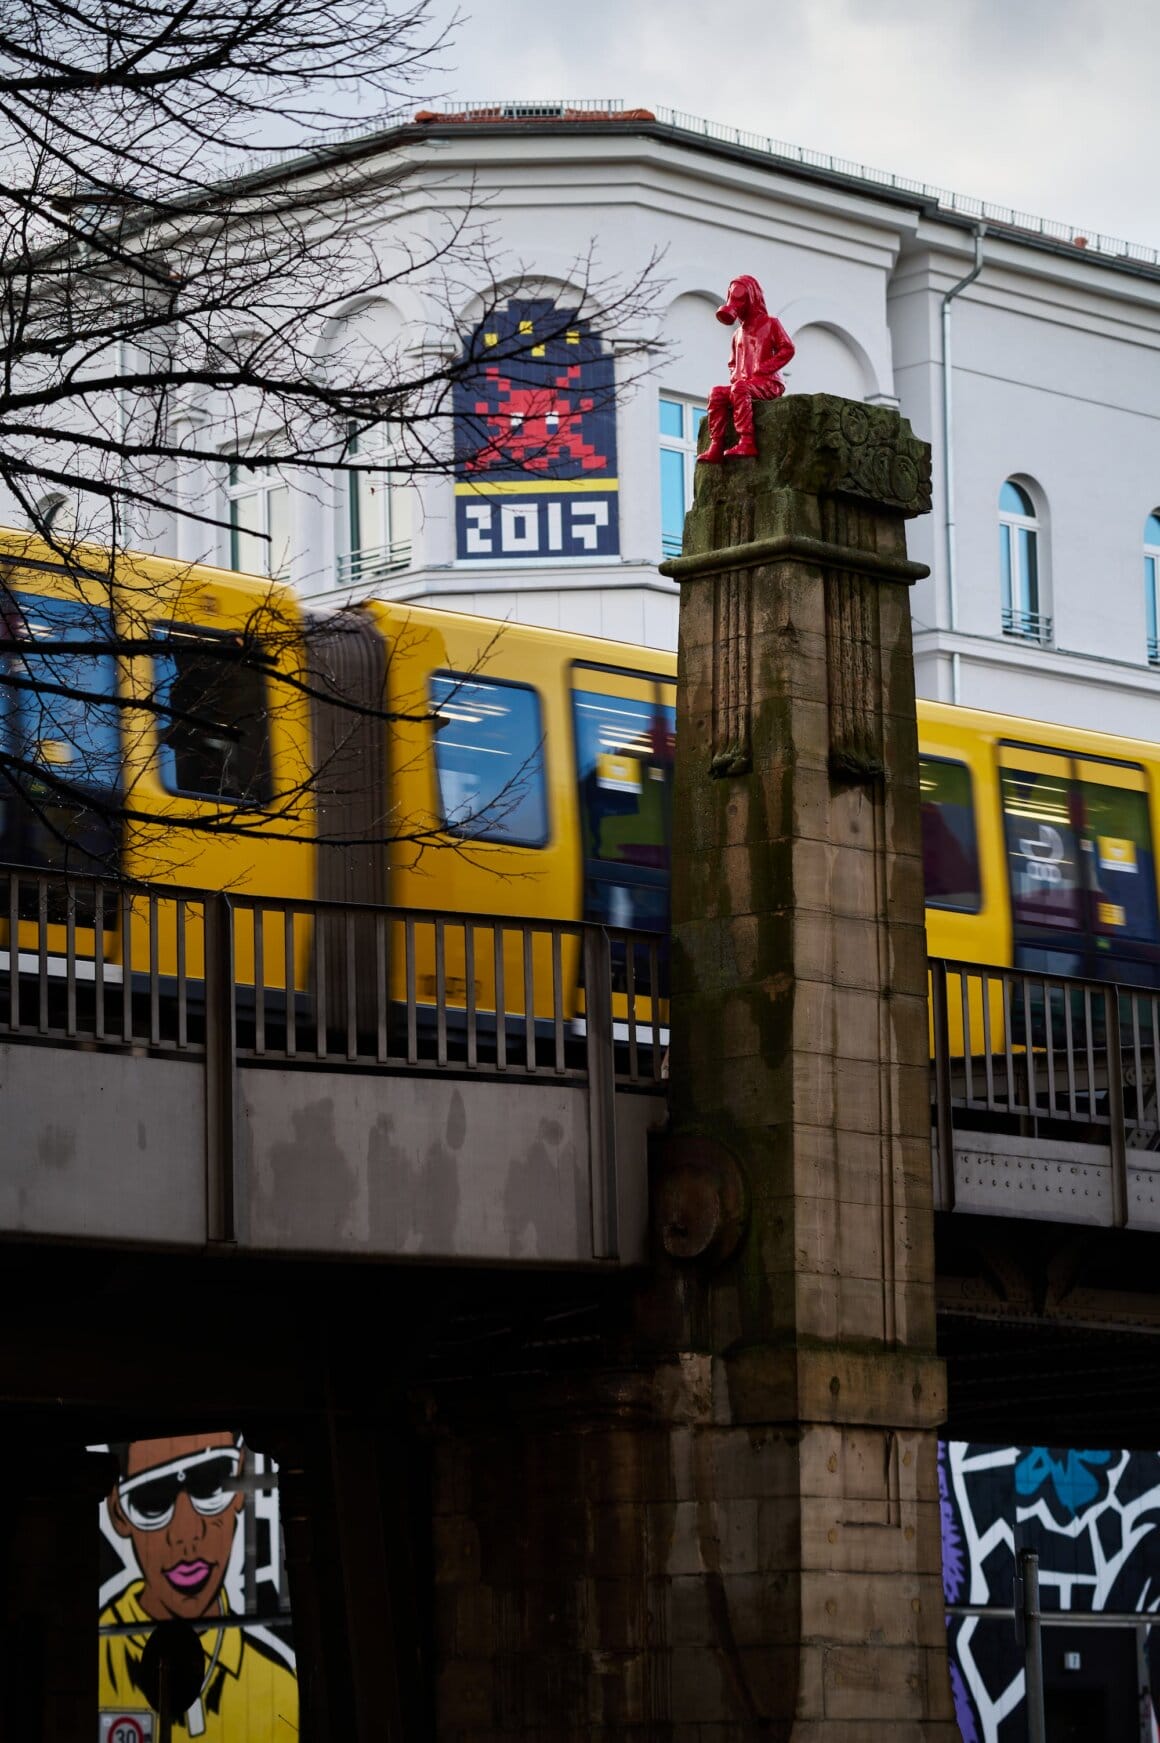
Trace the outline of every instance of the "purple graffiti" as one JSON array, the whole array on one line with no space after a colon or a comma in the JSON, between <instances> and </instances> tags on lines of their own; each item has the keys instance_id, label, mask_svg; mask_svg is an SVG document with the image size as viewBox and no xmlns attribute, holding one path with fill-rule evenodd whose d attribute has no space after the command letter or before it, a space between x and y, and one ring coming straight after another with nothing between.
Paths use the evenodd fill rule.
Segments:
<instances>
[{"instance_id":1,"label":"purple graffiti","mask_svg":"<svg viewBox=\"0 0 1160 1743\"><path fill-rule=\"evenodd\" d=\"M946 1445L939 1442L938 1468L944 1597L947 1603L957 1603L962 1595L966 1577L966 1563L960 1526L951 1500L946 1462Z\"/></svg>"}]
</instances>

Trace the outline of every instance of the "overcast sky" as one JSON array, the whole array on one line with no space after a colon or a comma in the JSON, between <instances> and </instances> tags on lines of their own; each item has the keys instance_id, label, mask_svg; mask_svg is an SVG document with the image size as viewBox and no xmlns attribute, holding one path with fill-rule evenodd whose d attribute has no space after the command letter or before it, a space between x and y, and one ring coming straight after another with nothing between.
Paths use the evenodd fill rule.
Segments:
<instances>
[{"instance_id":1,"label":"overcast sky","mask_svg":"<svg viewBox=\"0 0 1160 1743\"><path fill-rule=\"evenodd\" d=\"M617 97L630 106L665 105L1104 233L1160 247L1160 0L802 0L795 6L760 0L490 0L460 0L463 17L433 88L452 98ZM453 0L432 0L436 16L451 16Z\"/></svg>"}]
</instances>

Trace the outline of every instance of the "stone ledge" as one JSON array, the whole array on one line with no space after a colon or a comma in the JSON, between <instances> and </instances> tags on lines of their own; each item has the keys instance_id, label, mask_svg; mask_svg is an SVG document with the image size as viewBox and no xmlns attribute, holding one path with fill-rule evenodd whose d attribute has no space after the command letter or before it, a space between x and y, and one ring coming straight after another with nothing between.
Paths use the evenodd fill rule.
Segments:
<instances>
[{"instance_id":1,"label":"stone ledge","mask_svg":"<svg viewBox=\"0 0 1160 1743\"><path fill-rule=\"evenodd\" d=\"M929 566L908 559L889 556L800 534L779 534L705 552L669 559L658 566L661 574L678 582L727 571L786 561L794 561L814 566L861 573L875 579L909 585L930 576Z\"/></svg>"}]
</instances>

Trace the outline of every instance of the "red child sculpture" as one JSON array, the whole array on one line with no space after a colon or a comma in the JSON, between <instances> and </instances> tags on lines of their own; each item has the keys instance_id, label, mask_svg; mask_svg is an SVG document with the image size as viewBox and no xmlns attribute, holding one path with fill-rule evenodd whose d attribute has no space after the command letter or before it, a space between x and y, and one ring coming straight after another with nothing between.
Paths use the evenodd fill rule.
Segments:
<instances>
[{"instance_id":1,"label":"red child sculpture","mask_svg":"<svg viewBox=\"0 0 1160 1743\"><path fill-rule=\"evenodd\" d=\"M733 335L730 362L730 385L713 387L708 400L709 445L699 457L699 464L717 464L726 459L756 456L757 448L754 435L753 400L780 398L786 389L778 372L794 357L795 347L779 320L768 313L761 288L752 276L745 275L730 281L726 300L715 315L725 326L740 320L740 329ZM724 438L730 406L738 439L734 447L724 448Z\"/></svg>"}]
</instances>

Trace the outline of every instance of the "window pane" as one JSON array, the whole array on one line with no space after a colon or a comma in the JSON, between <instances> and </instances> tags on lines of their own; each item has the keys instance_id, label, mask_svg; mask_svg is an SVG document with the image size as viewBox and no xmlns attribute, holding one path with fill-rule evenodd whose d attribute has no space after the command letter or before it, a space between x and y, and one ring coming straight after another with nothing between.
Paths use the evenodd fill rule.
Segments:
<instances>
[{"instance_id":1,"label":"window pane","mask_svg":"<svg viewBox=\"0 0 1160 1743\"><path fill-rule=\"evenodd\" d=\"M283 577L288 574L290 563L290 494L287 485L277 485L269 488L267 495L268 528L270 539L267 555L267 573L273 577Z\"/></svg>"},{"instance_id":2,"label":"window pane","mask_svg":"<svg viewBox=\"0 0 1160 1743\"><path fill-rule=\"evenodd\" d=\"M1001 511L1034 518L1035 511L1031 499L1025 491L1011 480L1007 480L1000 489L999 506Z\"/></svg>"},{"instance_id":3,"label":"window pane","mask_svg":"<svg viewBox=\"0 0 1160 1743\"><path fill-rule=\"evenodd\" d=\"M1160 547L1160 515L1154 512L1149 515L1145 525L1144 544L1153 545Z\"/></svg>"},{"instance_id":4,"label":"window pane","mask_svg":"<svg viewBox=\"0 0 1160 1743\"><path fill-rule=\"evenodd\" d=\"M665 705L576 690L573 694L585 857L660 870L667 866L666 802L672 764L675 711Z\"/></svg>"},{"instance_id":5,"label":"window pane","mask_svg":"<svg viewBox=\"0 0 1160 1743\"><path fill-rule=\"evenodd\" d=\"M1156 559L1146 556L1144 563L1146 622L1150 657L1155 657L1157 649L1157 599L1156 576Z\"/></svg>"},{"instance_id":6,"label":"window pane","mask_svg":"<svg viewBox=\"0 0 1160 1743\"><path fill-rule=\"evenodd\" d=\"M1002 799L1015 924L1077 931L1081 925L1081 880L1077 844L1069 809L1069 781L1063 774L1001 770Z\"/></svg>"},{"instance_id":7,"label":"window pane","mask_svg":"<svg viewBox=\"0 0 1160 1743\"><path fill-rule=\"evenodd\" d=\"M1097 782L1078 782L1084 829L1084 848L1091 874L1092 892L1092 928L1098 935L1127 937L1151 943L1160 942L1157 924L1154 866L1146 793Z\"/></svg>"},{"instance_id":8,"label":"window pane","mask_svg":"<svg viewBox=\"0 0 1160 1743\"><path fill-rule=\"evenodd\" d=\"M0 689L0 741L17 761L52 772L49 792L59 791L59 784L108 792L119 786L121 765L119 709L98 699L116 694L116 679L113 655L69 653L69 642L113 641L112 617L106 609L75 599L50 599L23 592L9 595L0 624L0 671L8 680ZM35 785L35 778L27 768L21 777Z\"/></svg>"},{"instance_id":9,"label":"window pane","mask_svg":"<svg viewBox=\"0 0 1160 1743\"><path fill-rule=\"evenodd\" d=\"M666 556L681 554L685 511L685 456L677 450L661 449L660 455L662 549Z\"/></svg>"},{"instance_id":10,"label":"window pane","mask_svg":"<svg viewBox=\"0 0 1160 1743\"><path fill-rule=\"evenodd\" d=\"M260 804L270 799L269 748L265 685L261 674L246 663L241 638L174 629L158 637L165 645L154 661L160 707L173 713L159 716L158 731L162 780L168 791L224 801Z\"/></svg>"},{"instance_id":11,"label":"window pane","mask_svg":"<svg viewBox=\"0 0 1160 1743\"><path fill-rule=\"evenodd\" d=\"M684 407L680 401L661 398L659 404L659 428L662 435L681 439L684 434L683 423Z\"/></svg>"},{"instance_id":12,"label":"window pane","mask_svg":"<svg viewBox=\"0 0 1160 1743\"><path fill-rule=\"evenodd\" d=\"M1035 617L1039 611L1037 564L1037 537L1034 532L1024 528L1018 528L1020 608Z\"/></svg>"},{"instance_id":13,"label":"window pane","mask_svg":"<svg viewBox=\"0 0 1160 1743\"><path fill-rule=\"evenodd\" d=\"M412 536L412 491L410 485L399 483L390 485L390 511L389 540L392 548L405 547L409 548Z\"/></svg>"},{"instance_id":14,"label":"window pane","mask_svg":"<svg viewBox=\"0 0 1160 1743\"><path fill-rule=\"evenodd\" d=\"M1000 523L999 532L999 547L1001 594L1001 601L1004 612L1010 612L1013 606L1011 564L1011 528Z\"/></svg>"},{"instance_id":15,"label":"window pane","mask_svg":"<svg viewBox=\"0 0 1160 1743\"><path fill-rule=\"evenodd\" d=\"M675 708L658 700L628 699L576 688L572 694L584 857L590 871L586 881L586 915L619 926L661 929L667 926L671 785L675 731Z\"/></svg>"},{"instance_id":16,"label":"window pane","mask_svg":"<svg viewBox=\"0 0 1160 1743\"><path fill-rule=\"evenodd\" d=\"M352 528L352 551L376 549L385 542L383 530L383 492L381 475L372 473L360 473L352 476L352 493L355 507L354 524Z\"/></svg>"},{"instance_id":17,"label":"window pane","mask_svg":"<svg viewBox=\"0 0 1160 1743\"><path fill-rule=\"evenodd\" d=\"M434 711L434 746L441 818L448 827L472 839L501 841L529 846L542 846L547 838L547 806L540 704L536 692L526 687L448 675L431 676L429 697Z\"/></svg>"},{"instance_id":18,"label":"window pane","mask_svg":"<svg viewBox=\"0 0 1160 1743\"><path fill-rule=\"evenodd\" d=\"M692 408L690 416L691 427L689 433L691 441L696 444L702 422L707 415L707 409L704 405Z\"/></svg>"},{"instance_id":19,"label":"window pane","mask_svg":"<svg viewBox=\"0 0 1160 1743\"><path fill-rule=\"evenodd\" d=\"M981 905L981 890L970 774L964 765L925 758L920 760L920 784L926 905L977 912Z\"/></svg>"},{"instance_id":20,"label":"window pane","mask_svg":"<svg viewBox=\"0 0 1160 1743\"><path fill-rule=\"evenodd\" d=\"M231 532L231 564L234 568L260 574L267 573L267 550L265 542L259 535L264 531L262 515L262 492L255 490L231 498L229 512ZM231 479L236 476L236 468L230 467Z\"/></svg>"}]
</instances>

